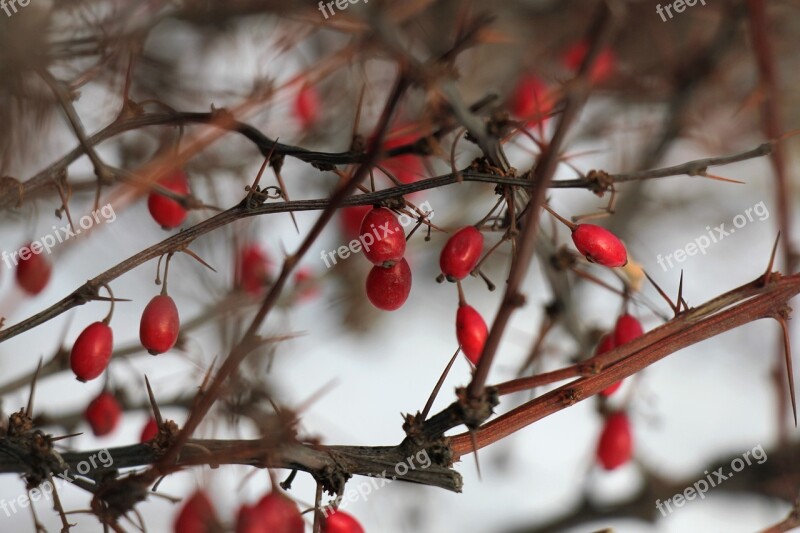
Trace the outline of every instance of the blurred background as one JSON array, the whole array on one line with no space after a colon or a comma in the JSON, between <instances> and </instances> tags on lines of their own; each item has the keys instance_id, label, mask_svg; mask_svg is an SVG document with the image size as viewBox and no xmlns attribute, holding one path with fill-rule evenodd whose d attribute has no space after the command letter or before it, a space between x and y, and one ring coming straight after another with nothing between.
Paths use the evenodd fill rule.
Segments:
<instances>
[{"instance_id":1,"label":"blurred background","mask_svg":"<svg viewBox=\"0 0 800 533\"><path fill-rule=\"evenodd\" d=\"M358 1L325 16L312 1L37 1L0 13L0 249L10 253L107 204L115 215L52 249L52 279L36 296L24 293L7 264L0 264L0 315L10 327L54 304L87 281L180 230L165 231L149 216L146 199L155 177L149 162L198 141L183 166L199 203L181 227L188 228L241 201L265 159L246 137L200 125L160 124L128 129L95 145L98 158L119 171L100 189L89 157L64 158L80 144L63 110L72 106L87 136L144 113L207 112L224 108L274 141L319 152L343 153L369 140L403 61L427 61L446 52L469 21L486 15L486 23L448 68L411 87L398 104L386 148L408 145L446 125L452 127L428 151L386 159L384 169L404 184L466 168L481 152L456 126L438 88L451 79L466 106L487 99L477 115L511 117L528 126L529 134L510 132L503 143L509 162L520 174L529 170L558 121L560 98L587 50L590 28L603 8L613 13L613 30L588 76L593 90L566 138L555 180L573 180L597 169L616 175L745 152L798 127L798 4L793 1L696 3L664 19L651 1ZM622 532L757 531L785 519L798 495L800 449L788 404L781 329L774 321L761 320L672 354L629 380L605 402L593 397L545 418L480 451L481 477L470 454L454 466L465 479L462 494L396 481L344 507L370 532L459 532L618 531ZM314 244L260 331L280 339L253 352L195 436L222 439L255 438L260 432L254 413L272 412L271 402L298 412L300 435L326 444L395 445L404 438L400 414L420 411L456 348L454 321L458 298L454 284L435 282L447 233L482 220L499 200L493 184L467 181L406 195L406 201L433 209L434 232L419 227L407 242L414 283L406 305L390 314L373 308L363 290L370 263L357 254L328 267L320 256L349 242L364 210L340 210ZM188 248L216 271L179 252L170 263L169 289L184 323L178 348L154 358L139 345L138 324L145 304L159 292L156 261L149 261L112 281L116 303L113 319L115 354L105 376L81 385L67 368L52 362L38 382L33 414L49 434L83 433L58 443L64 449L99 449L136 443L149 416L145 374L166 417L183 424L189 403L210 366L221 361L243 334L284 257L299 246L320 214L312 210L240 219L195 240ZM779 228L784 234L775 270L793 269L796 160L798 143L790 138L780 144L781 164L766 155L707 169L719 179L682 175L616 184L612 215L593 219L625 240L631 263L624 277L578 258L578 270L634 295L627 308L649 331L671 315L669 307L641 274L641 267L673 298L683 272L683 296L691 307L752 280L765 270ZM535 362L525 373L552 371L589 356L601 332L610 331L625 305L619 294L550 260L561 246L574 251L568 230L544 214L537 256L523 286L528 304L513 315L489 377L489 384L515 379L536 346ZM69 349L85 326L106 316L108 303L91 301L0 344L0 391L5 415L26 406L33 370ZM258 500L271 487L267 471L241 466L190 469L163 479L157 492L180 499L203 487L224 523L232 528L240 505ZM278 187L292 200L327 198L354 166L339 165L338 173L286 156L278 176L268 168L260 185ZM496 291L476 276L462 282L466 298L492 325L513 251L506 241L481 266ZM607 409L625 409L631 421L634 459L611 472L598 467L597 444ZM665 516L655 505L758 446L768 457ZM105 386L112 390L126 408L120 425L108 436L95 437L81 414ZM553 187L548 203L565 218L606 211L612 194ZM236 283L236 261L246 246L258 246L267 264L264 286L245 292ZM180 505L154 495L137 507L150 531L170 531ZM673 267L658 262L723 223L736 231ZM471 366L459 355L433 407L434 414L454 401L454 388L469 383ZM304 510L314 505L315 482L301 471L289 491ZM0 517L0 531L36 531L29 508ZM69 485L59 492L65 510L87 510L91 496ZM0 479L0 502L24 494L24 481L8 473ZM49 501L36 504L37 519L49 531L62 526ZM496 411L505 412L554 386L503 397ZM60 103L44 79L48 74L71 89L70 104ZM73 514L74 531L100 531L94 515ZM540 340L549 305L561 309L557 323ZM485 251L502 240L502 228L485 230ZM770 47L766 68L757 36L765 27ZM376 169L374 187L391 187L391 178Z\"/></svg>"}]
</instances>

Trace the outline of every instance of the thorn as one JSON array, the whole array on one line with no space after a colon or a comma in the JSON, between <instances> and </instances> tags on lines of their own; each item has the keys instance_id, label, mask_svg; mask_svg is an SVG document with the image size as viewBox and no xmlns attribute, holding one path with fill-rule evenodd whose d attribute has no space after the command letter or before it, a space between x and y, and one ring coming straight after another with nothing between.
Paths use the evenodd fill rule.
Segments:
<instances>
[{"instance_id":1,"label":"thorn","mask_svg":"<svg viewBox=\"0 0 800 533\"><path fill-rule=\"evenodd\" d=\"M797 427L797 417L796 398L795 393L790 341L788 329L786 321L783 317L776 315L775 318L781 326L783 335L784 345L784 351L789 389L794 419L795 427Z\"/></svg>"},{"instance_id":2,"label":"thorn","mask_svg":"<svg viewBox=\"0 0 800 533\"><path fill-rule=\"evenodd\" d=\"M480 467L478 455L478 450L477 441L474 428L469 430L470 435L471 443L472 444L476 467L479 481L482 481L482 477Z\"/></svg>"},{"instance_id":3,"label":"thorn","mask_svg":"<svg viewBox=\"0 0 800 533\"><path fill-rule=\"evenodd\" d=\"M677 300L678 308L678 312L680 312L680 308L682 303L684 303L682 294L683 290L683 286L684 272L682 268L681 270L678 292ZM684 310L688 310L688 305L687 307L686 305Z\"/></svg>"},{"instance_id":4,"label":"thorn","mask_svg":"<svg viewBox=\"0 0 800 533\"><path fill-rule=\"evenodd\" d=\"M152 408L155 419L159 428L162 428L163 420L161 414L153 393L149 380L145 374L145 381L150 403Z\"/></svg>"},{"instance_id":5,"label":"thorn","mask_svg":"<svg viewBox=\"0 0 800 533\"><path fill-rule=\"evenodd\" d=\"M42 358L40 357L38 365L33 377L31 384L28 401L25 413L27 417L32 419L33 404L35 393L36 384L42 368Z\"/></svg>"},{"instance_id":6,"label":"thorn","mask_svg":"<svg viewBox=\"0 0 800 533\"><path fill-rule=\"evenodd\" d=\"M763 276L762 285L766 285L770 280L773 267L776 256L781 233L779 230L771 252L769 261L767 267Z\"/></svg>"},{"instance_id":7,"label":"thorn","mask_svg":"<svg viewBox=\"0 0 800 533\"><path fill-rule=\"evenodd\" d=\"M74 437L79 436L83 434L83 432L77 432L79 433L74 433L50 438L51 442L56 442L62 440L68 439Z\"/></svg>"},{"instance_id":8,"label":"thorn","mask_svg":"<svg viewBox=\"0 0 800 533\"><path fill-rule=\"evenodd\" d=\"M193 258L207 268L211 270L216 273L217 271L201 258L195 253L187 248L185 248L181 250L181 251L186 254Z\"/></svg>"},{"instance_id":9,"label":"thorn","mask_svg":"<svg viewBox=\"0 0 800 533\"><path fill-rule=\"evenodd\" d=\"M643 269L642 271L648 280L654 287L657 291L668 304L676 317L679 312L679 307L674 304L662 288L651 278L647 272Z\"/></svg>"},{"instance_id":10,"label":"thorn","mask_svg":"<svg viewBox=\"0 0 800 533\"><path fill-rule=\"evenodd\" d=\"M422 421L425 421L440 390L444 382L460 351L460 346L453 355L441 375L430 395L420 417Z\"/></svg>"},{"instance_id":11,"label":"thorn","mask_svg":"<svg viewBox=\"0 0 800 533\"><path fill-rule=\"evenodd\" d=\"M698 174L698 175L709 179L721 181L738 184L745 184L746 182L711 174L706 172L703 172Z\"/></svg>"},{"instance_id":12,"label":"thorn","mask_svg":"<svg viewBox=\"0 0 800 533\"><path fill-rule=\"evenodd\" d=\"M245 200L245 204L247 205L255 192L258 190L258 185L265 170L270 161L273 154L278 141L277 137L274 142L261 167L252 185L251 185Z\"/></svg>"},{"instance_id":13,"label":"thorn","mask_svg":"<svg viewBox=\"0 0 800 533\"><path fill-rule=\"evenodd\" d=\"M283 198L286 202L290 201L286 187L282 177L279 171L275 169L276 178L280 188ZM295 228L298 235L300 234L299 227L297 223L294 211L290 211L289 213Z\"/></svg>"}]
</instances>

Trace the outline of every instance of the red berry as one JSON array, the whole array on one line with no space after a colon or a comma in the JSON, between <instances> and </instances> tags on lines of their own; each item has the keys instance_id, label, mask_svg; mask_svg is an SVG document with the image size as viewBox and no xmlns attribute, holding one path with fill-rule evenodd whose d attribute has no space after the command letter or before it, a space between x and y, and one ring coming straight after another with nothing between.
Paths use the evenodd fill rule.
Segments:
<instances>
[{"instance_id":1,"label":"red berry","mask_svg":"<svg viewBox=\"0 0 800 533\"><path fill-rule=\"evenodd\" d=\"M482 234L473 226L468 226L463 228L450 237L442 250L440 257L440 268L448 280L453 282L465 278L475 268L481 255L484 239Z\"/></svg>"},{"instance_id":2,"label":"red berry","mask_svg":"<svg viewBox=\"0 0 800 533\"><path fill-rule=\"evenodd\" d=\"M473 364L477 365L485 343L488 336L488 329L486 323L478 312L471 306L465 304L459 306L456 319L456 333L458 341L464 353Z\"/></svg>"},{"instance_id":3,"label":"red berry","mask_svg":"<svg viewBox=\"0 0 800 533\"><path fill-rule=\"evenodd\" d=\"M236 286L241 288L251 295L258 296L269 281L269 268L271 261L265 252L256 244L248 244L240 251L236 268Z\"/></svg>"},{"instance_id":4,"label":"red berry","mask_svg":"<svg viewBox=\"0 0 800 533\"><path fill-rule=\"evenodd\" d=\"M589 76L592 83L601 83L607 80L612 74L616 67L616 58L612 49L606 47L600 51L594 63ZM564 54L563 61L565 66L572 71L577 71L582 63L588 51L588 44L584 41L573 44Z\"/></svg>"},{"instance_id":5,"label":"red berry","mask_svg":"<svg viewBox=\"0 0 800 533\"><path fill-rule=\"evenodd\" d=\"M631 459L633 446L632 437L629 419L624 412L618 412L609 416L606 421L598 442L597 455L599 461L602 467L607 470L612 470L626 463Z\"/></svg>"},{"instance_id":6,"label":"red berry","mask_svg":"<svg viewBox=\"0 0 800 533\"><path fill-rule=\"evenodd\" d=\"M380 207L371 209L365 216L362 222L360 232L360 239L364 246L364 254L369 261L377 265L389 267L402 259L406 248L405 234L395 215L390 209ZM369 246L364 242L368 239L374 243Z\"/></svg>"},{"instance_id":7,"label":"red berry","mask_svg":"<svg viewBox=\"0 0 800 533\"><path fill-rule=\"evenodd\" d=\"M147 442L155 438L158 434L159 430L158 425L156 420L151 416L146 423L142 430L140 437L140 442L143 443Z\"/></svg>"},{"instance_id":8,"label":"red berry","mask_svg":"<svg viewBox=\"0 0 800 533\"><path fill-rule=\"evenodd\" d=\"M95 399L90 402L85 411L84 416L91 428L94 436L104 436L112 432L117 426L122 414L122 410L114 395L106 391L102 391Z\"/></svg>"},{"instance_id":9,"label":"red berry","mask_svg":"<svg viewBox=\"0 0 800 533\"><path fill-rule=\"evenodd\" d=\"M615 342L613 333L603 335L595 351L595 356L605 353L615 348ZM614 393L622 385L622 379L604 389L600 393L601 396L607 397Z\"/></svg>"},{"instance_id":10,"label":"red berry","mask_svg":"<svg viewBox=\"0 0 800 533\"><path fill-rule=\"evenodd\" d=\"M173 348L178 339L180 324L178 310L173 299L167 295L156 295L148 304L144 310L140 323L140 341L150 354L157 355L168 351Z\"/></svg>"},{"instance_id":11,"label":"red berry","mask_svg":"<svg viewBox=\"0 0 800 533\"><path fill-rule=\"evenodd\" d=\"M303 129L309 129L317 120L319 116L320 104L320 99L317 90L312 86L306 84L298 93L294 103L294 111L296 116L301 123Z\"/></svg>"},{"instance_id":12,"label":"red berry","mask_svg":"<svg viewBox=\"0 0 800 533\"><path fill-rule=\"evenodd\" d=\"M322 524L321 529L322 533L364 533L364 529L361 525L352 515L340 510L335 510L326 517Z\"/></svg>"},{"instance_id":13,"label":"red berry","mask_svg":"<svg viewBox=\"0 0 800 533\"><path fill-rule=\"evenodd\" d=\"M190 497L186 500L177 517L174 524L174 533L212 533L218 530L218 520L212 504L206 493L202 490L198 490Z\"/></svg>"},{"instance_id":14,"label":"red berry","mask_svg":"<svg viewBox=\"0 0 800 533\"><path fill-rule=\"evenodd\" d=\"M303 533L305 525L297 505L283 495L272 492L264 496L259 502L252 506L244 505L240 508L236 525L236 533Z\"/></svg>"},{"instance_id":15,"label":"red berry","mask_svg":"<svg viewBox=\"0 0 800 533\"><path fill-rule=\"evenodd\" d=\"M392 311L401 307L407 299L410 292L412 279L410 267L405 259L401 260L392 266L387 268L379 266L374 266L368 275L366 282L366 293L371 303L377 308L388 311Z\"/></svg>"},{"instance_id":16,"label":"red berry","mask_svg":"<svg viewBox=\"0 0 800 533\"><path fill-rule=\"evenodd\" d=\"M365 216L372 208L370 205L362 205L358 206L347 207L340 210L340 218L341 228L345 236L348 241L358 238L360 231L362 222Z\"/></svg>"},{"instance_id":17,"label":"red berry","mask_svg":"<svg viewBox=\"0 0 800 533\"><path fill-rule=\"evenodd\" d=\"M37 295L45 288L50 278L52 269L50 262L42 255L43 250L39 249L39 253L32 253L30 243L21 249L30 253L29 257L25 259L20 258L16 271L16 279L22 289L30 295ZM38 247L41 248L41 243Z\"/></svg>"},{"instance_id":18,"label":"red berry","mask_svg":"<svg viewBox=\"0 0 800 533\"><path fill-rule=\"evenodd\" d=\"M512 114L516 117L527 122L537 123L546 121L547 115L550 111L552 107L552 102L548 92L547 87L541 79L534 75L526 75L519 80L509 102Z\"/></svg>"},{"instance_id":19,"label":"red berry","mask_svg":"<svg viewBox=\"0 0 800 533\"><path fill-rule=\"evenodd\" d=\"M299 301L307 301L315 298L320 294L320 289L313 273L308 267L302 267L294 274L294 279L297 289L297 297Z\"/></svg>"},{"instance_id":20,"label":"red berry","mask_svg":"<svg viewBox=\"0 0 800 533\"><path fill-rule=\"evenodd\" d=\"M388 171L402 183L406 184L415 182L424 175L424 167L420 157L412 154L404 154L387 159L379 164ZM384 141L383 150L385 151L416 142L418 140L418 136L414 134L403 134L396 135Z\"/></svg>"},{"instance_id":21,"label":"red berry","mask_svg":"<svg viewBox=\"0 0 800 533\"><path fill-rule=\"evenodd\" d=\"M187 210L179 203L171 198L152 191L148 197L148 208L151 215L155 221L165 229L172 229L181 225L187 216ZM185 173L181 170L176 170L175 172L162 179L158 182L161 186L179 195L185 195L189 194L189 188L188 179Z\"/></svg>"},{"instance_id":22,"label":"red berry","mask_svg":"<svg viewBox=\"0 0 800 533\"><path fill-rule=\"evenodd\" d=\"M78 380L84 382L94 379L103 373L111 358L113 346L113 331L107 324L98 321L91 324L83 330L76 340L71 351L70 360L71 367Z\"/></svg>"},{"instance_id":23,"label":"red berry","mask_svg":"<svg viewBox=\"0 0 800 533\"><path fill-rule=\"evenodd\" d=\"M641 324L636 318L629 314L623 314L618 319L616 323L614 332L615 346L621 346L643 335L644 332Z\"/></svg>"},{"instance_id":24,"label":"red berry","mask_svg":"<svg viewBox=\"0 0 800 533\"><path fill-rule=\"evenodd\" d=\"M627 263L627 253L623 244L614 234L602 227L591 224L579 224L572 233L572 239L578 251L590 261L609 267L621 267Z\"/></svg>"},{"instance_id":25,"label":"red berry","mask_svg":"<svg viewBox=\"0 0 800 533\"><path fill-rule=\"evenodd\" d=\"M621 386L623 380L620 380L607 387L600 392L600 395L604 397L608 397L618 390Z\"/></svg>"}]
</instances>

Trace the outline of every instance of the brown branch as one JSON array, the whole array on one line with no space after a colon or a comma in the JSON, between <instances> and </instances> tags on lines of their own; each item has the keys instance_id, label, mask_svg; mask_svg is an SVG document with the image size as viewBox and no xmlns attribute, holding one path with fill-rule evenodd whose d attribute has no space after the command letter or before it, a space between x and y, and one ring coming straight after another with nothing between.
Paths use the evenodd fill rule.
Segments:
<instances>
[{"instance_id":1,"label":"brown branch","mask_svg":"<svg viewBox=\"0 0 800 533\"><path fill-rule=\"evenodd\" d=\"M765 286L762 277L718 297L699 307L681 313L674 319L631 342L579 364L564 372L576 372L585 377L575 380L524 404L480 427L476 432L478 447L481 448L505 437L536 421L592 396L614 383L638 372L668 355L681 349L756 320L770 317L784 307L791 298L800 292L800 274L782 277L776 274ZM471 451L472 447L469 433L462 433L451 438L451 445L456 459Z\"/></svg>"}]
</instances>

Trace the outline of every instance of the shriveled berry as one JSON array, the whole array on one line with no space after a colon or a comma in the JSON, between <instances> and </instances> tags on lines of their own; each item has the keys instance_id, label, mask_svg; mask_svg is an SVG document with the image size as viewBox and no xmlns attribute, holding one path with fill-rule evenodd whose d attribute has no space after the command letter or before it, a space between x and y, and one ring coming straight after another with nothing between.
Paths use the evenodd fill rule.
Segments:
<instances>
[{"instance_id":1,"label":"shriveled berry","mask_svg":"<svg viewBox=\"0 0 800 533\"><path fill-rule=\"evenodd\" d=\"M331 513L323 520L321 529L322 533L364 533L364 529L358 521L351 515L343 511L337 509Z\"/></svg>"},{"instance_id":2,"label":"shriveled berry","mask_svg":"<svg viewBox=\"0 0 800 533\"><path fill-rule=\"evenodd\" d=\"M159 193L155 191L151 191L148 197L148 208L151 215L156 222L165 229L172 229L181 225L187 217L187 210L179 203L173 199ZM182 170L178 169L158 182L162 187L179 195L189 195L189 190L188 178Z\"/></svg>"},{"instance_id":3,"label":"shriveled berry","mask_svg":"<svg viewBox=\"0 0 800 533\"><path fill-rule=\"evenodd\" d=\"M37 295L45 288L51 276L52 268L50 263L42 254L41 246L38 242L39 253L32 253L31 247L30 243L21 249L27 259L22 259L22 252L16 270L16 279L21 288L27 293L31 295Z\"/></svg>"},{"instance_id":4,"label":"shriveled berry","mask_svg":"<svg viewBox=\"0 0 800 533\"><path fill-rule=\"evenodd\" d=\"M95 436L104 436L112 432L117 426L122 415L122 410L117 400L114 395L107 391L103 391L94 399L88 405L84 413L84 417L89 424Z\"/></svg>"},{"instance_id":5,"label":"shriveled berry","mask_svg":"<svg viewBox=\"0 0 800 533\"><path fill-rule=\"evenodd\" d=\"M387 267L392 265L402 259L406 248L405 234L396 216L390 209L380 207L371 209L365 216L360 227L360 239L363 244L364 254L367 259L374 264Z\"/></svg>"},{"instance_id":6,"label":"shriveled berry","mask_svg":"<svg viewBox=\"0 0 800 533\"><path fill-rule=\"evenodd\" d=\"M143 443L147 442L155 438L158 434L159 429L157 421L151 416L147 421L142 430L140 437L140 442Z\"/></svg>"},{"instance_id":7,"label":"shriveled berry","mask_svg":"<svg viewBox=\"0 0 800 533\"><path fill-rule=\"evenodd\" d=\"M613 233L602 227L591 224L579 224L572 233L572 239L578 251L590 261L612 268L624 266L627 262L627 252L622 242Z\"/></svg>"},{"instance_id":8,"label":"shriveled berry","mask_svg":"<svg viewBox=\"0 0 800 533\"><path fill-rule=\"evenodd\" d=\"M298 93L294 103L294 112L301 124L303 129L308 129L315 124L319 117L320 105L320 99L316 88L310 85L305 85Z\"/></svg>"},{"instance_id":9,"label":"shriveled berry","mask_svg":"<svg viewBox=\"0 0 800 533\"><path fill-rule=\"evenodd\" d=\"M268 283L270 278L269 269L271 262L267 254L256 244L248 244L241 249L237 258L236 273L236 286L248 293L255 296L259 295L264 288Z\"/></svg>"},{"instance_id":10,"label":"shriveled berry","mask_svg":"<svg viewBox=\"0 0 800 533\"><path fill-rule=\"evenodd\" d=\"M148 304L144 310L140 323L140 341L150 354L157 355L168 351L174 347L178 338L180 327L180 321L177 307L173 299L167 295L156 295Z\"/></svg>"},{"instance_id":11,"label":"shriveled berry","mask_svg":"<svg viewBox=\"0 0 800 533\"><path fill-rule=\"evenodd\" d=\"M388 311L396 310L404 304L410 294L412 278L410 267L405 259L402 259L391 267L374 266L368 275L366 282L366 292L369 300L377 308Z\"/></svg>"},{"instance_id":12,"label":"shriveled berry","mask_svg":"<svg viewBox=\"0 0 800 533\"><path fill-rule=\"evenodd\" d=\"M467 357L473 364L477 365L485 344L488 334L488 329L486 324L480 313L471 306L465 304L459 306L456 319L456 332L457 338L462 350Z\"/></svg>"},{"instance_id":13,"label":"shriveled berry","mask_svg":"<svg viewBox=\"0 0 800 533\"><path fill-rule=\"evenodd\" d=\"M595 356L605 353L615 348L614 335L613 333L609 333L602 336L598 345L595 351ZM600 392L601 396L607 397L614 393L621 385L623 380L621 380L607 387Z\"/></svg>"},{"instance_id":14,"label":"shriveled berry","mask_svg":"<svg viewBox=\"0 0 800 533\"><path fill-rule=\"evenodd\" d=\"M627 415L623 412L618 412L612 414L607 418L598 443L597 454L598 461L603 468L607 470L613 470L626 463L632 458L633 444L630 423Z\"/></svg>"},{"instance_id":15,"label":"shriveled berry","mask_svg":"<svg viewBox=\"0 0 800 533\"><path fill-rule=\"evenodd\" d=\"M440 267L442 272L450 282L463 279L475 268L481 255L484 239L482 233L473 226L468 226L461 229L449 238L440 255Z\"/></svg>"},{"instance_id":16,"label":"shriveled berry","mask_svg":"<svg viewBox=\"0 0 800 533\"><path fill-rule=\"evenodd\" d=\"M362 222L367 213L373 208L368 205L360 205L340 209L340 225L343 233L348 241L358 238L360 231Z\"/></svg>"},{"instance_id":17,"label":"shriveled berry","mask_svg":"<svg viewBox=\"0 0 800 533\"><path fill-rule=\"evenodd\" d=\"M111 328L103 322L98 321L87 326L77 338L72 348L70 356L70 365L78 380L84 382L94 379L101 375L108 365L112 354L113 344L113 333Z\"/></svg>"},{"instance_id":18,"label":"shriveled berry","mask_svg":"<svg viewBox=\"0 0 800 533\"><path fill-rule=\"evenodd\" d=\"M305 526L299 510L295 503L281 494L273 492L267 494L253 506L243 505L238 514L236 526L236 533L303 533Z\"/></svg>"},{"instance_id":19,"label":"shriveled berry","mask_svg":"<svg viewBox=\"0 0 800 533\"><path fill-rule=\"evenodd\" d=\"M548 93L547 85L538 77L530 74L524 76L518 81L509 103L512 114L519 119L529 123L535 124L541 122L545 122L548 114L552 108L552 100Z\"/></svg>"},{"instance_id":20,"label":"shriveled berry","mask_svg":"<svg viewBox=\"0 0 800 533\"><path fill-rule=\"evenodd\" d=\"M174 533L213 533L219 530L219 523L213 506L206 492L202 490L198 490L190 497L186 500L177 517L174 524Z\"/></svg>"},{"instance_id":21,"label":"shriveled berry","mask_svg":"<svg viewBox=\"0 0 800 533\"><path fill-rule=\"evenodd\" d=\"M615 346L621 346L643 335L644 332L641 324L636 318L629 314L623 314L617 320L614 331Z\"/></svg>"},{"instance_id":22,"label":"shriveled berry","mask_svg":"<svg viewBox=\"0 0 800 533\"><path fill-rule=\"evenodd\" d=\"M611 48L606 47L600 50L589 74L589 79L594 83L601 83L610 78L616 67L616 56ZM588 51L588 43L585 41L581 41L574 44L567 49L563 56L563 62L567 69L576 72L580 67Z\"/></svg>"}]
</instances>

